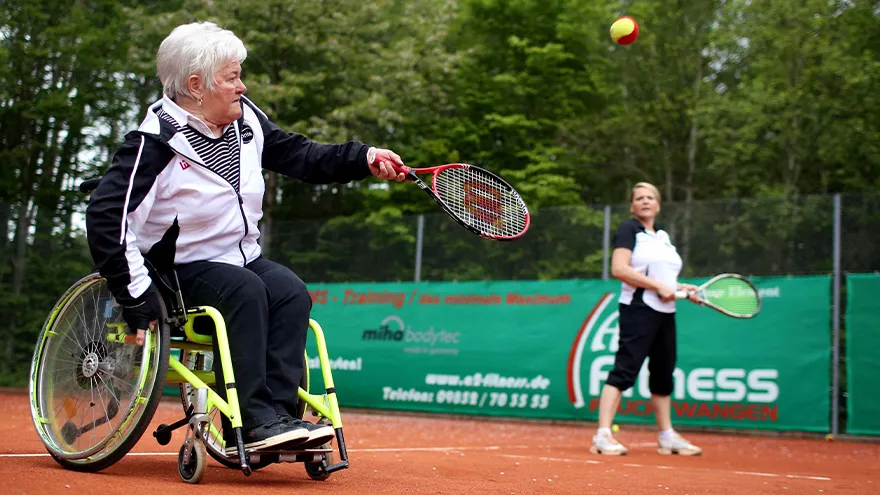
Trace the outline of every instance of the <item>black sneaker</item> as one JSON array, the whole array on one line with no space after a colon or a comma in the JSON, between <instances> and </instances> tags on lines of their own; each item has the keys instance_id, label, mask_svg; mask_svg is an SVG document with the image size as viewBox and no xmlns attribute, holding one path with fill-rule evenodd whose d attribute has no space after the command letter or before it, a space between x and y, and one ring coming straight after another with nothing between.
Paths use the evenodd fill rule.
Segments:
<instances>
[{"instance_id":1,"label":"black sneaker","mask_svg":"<svg viewBox=\"0 0 880 495\"><path fill-rule=\"evenodd\" d=\"M303 441L291 442L283 446L283 448L295 448L296 450L315 449L331 441L335 436L335 432L332 426L324 424L315 424L292 417L288 415L279 416L279 419L289 425L306 429L309 433L307 440Z\"/></svg>"},{"instance_id":2,"label":"black sneaker","mask_svg":"<svg viewBox=\"0 0 880 495\"><path fill-rule=\"evenodd\" d=\"M276 447L282 444L293 443L300 443L310 439L311 432L302 425L298 425L278 419L254 428L247 429L243 431L243 437L245 444L245 449L267 449ZM228 454L236 452L236 447L233 445L226 449Z\"/></svg>"}]
</instances>

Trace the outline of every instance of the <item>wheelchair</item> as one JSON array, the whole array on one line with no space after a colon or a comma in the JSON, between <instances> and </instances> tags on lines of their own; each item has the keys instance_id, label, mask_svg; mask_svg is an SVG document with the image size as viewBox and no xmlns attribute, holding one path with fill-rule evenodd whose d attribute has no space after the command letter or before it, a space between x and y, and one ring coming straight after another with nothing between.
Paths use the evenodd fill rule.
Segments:
<instances>
[{"instance_id":1,"label":"wheelchair","mask_svg":"<svg viewBox=\"0 0 880 495\"><path fill-rule=\"evenodd\" d=\"M223 316L215 308L204 306L187 307L174 270L159 270L146 263L160 301L161 315L154 329L147 331L143 345L139 345L122 318L122 308L111 295L104 278L95 272L74 283L58 300L41 330L32 360L29 384L31 414L36 431L51 457L66 469L83 472L98 472L120 461L139 441L151 423L166 385L178 385L184 418L171 424L161 424L152 434L159 444L168 445L175 429L186 427L185 439L178 452L178 473L185 483L199 483L205 474L208 456L227 467L240 470L248 477L253 471L278 462L302 462L309 477L323 482L334 472L349 467L342 422L323 331L318 322L310 318L310 329L314 335L325 390L311 394L308 357L304 356L304 372L298 392L297 416L304 420L308 409L319 423L333 425L339 462L331 441L317 448L294 450L245 449L242 437L242 421ZM217 383L215 371L221 371L224 383ZM81 190L98 184L85 182ZM233 439L235 446L226 446Z\"/></svg>"}]
</instances>

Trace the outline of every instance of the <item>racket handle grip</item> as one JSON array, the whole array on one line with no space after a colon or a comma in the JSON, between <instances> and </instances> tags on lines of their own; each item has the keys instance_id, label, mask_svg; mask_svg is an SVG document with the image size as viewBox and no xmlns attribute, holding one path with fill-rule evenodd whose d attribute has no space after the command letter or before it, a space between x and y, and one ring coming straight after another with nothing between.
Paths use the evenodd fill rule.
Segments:
<instances>
[{"instance_id":1,"label":"racket handle grip","mask_svg":"<svg viewBox=\"0 0 880 495\"><path fill-rule=\"evenodd\" d=\"M688 291L687 291L677 290L679 291L675 291L675 298L678 299L687 299L690 295Z\"/></svg>"},{"instance_id":2,"label":"racket handle grip","mask_svg":"<svg viewBox=\"0 0 880 495\"><path fill-rule=\"evenodd\" d=\"M411 169L407 166L403 165L399 165L396 163L392 161L388 160L386 163L390 164L393 169L398 173L402 173L406 175L409 175Z\"/></svg>"}]
</instances>

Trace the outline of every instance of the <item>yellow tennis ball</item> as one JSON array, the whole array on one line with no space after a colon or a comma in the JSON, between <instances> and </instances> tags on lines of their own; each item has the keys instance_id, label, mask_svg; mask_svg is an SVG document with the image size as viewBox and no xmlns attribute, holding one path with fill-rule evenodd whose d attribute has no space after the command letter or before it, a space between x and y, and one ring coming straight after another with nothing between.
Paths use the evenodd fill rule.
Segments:
<instances>
[{"instance_id":1,"label":"yellow tennis ball","mask_svg":"<svg viewBox=\"0 0 880 495\"><path fill-rule=\"evenodd\" d=\"M617 433L618 433L620 428L619 427L617 424L613 424L611 428L612 433L616 434Z\"/></svg>"},{"instance_id":2,"label":"yellow tennis ball","mask_svg":"<svg viewBox=\"0 0 880 495\"><path fill-rule=\"evenodd\" d=\"M618 44L623 45L628 45L634 42L638 36L639 32L639 27L636 21L631 16L622 16L615 20L610 29L611 38Z\"/></svg>"},{"instance_id":3,"label":"yellow tennis ball","mask_svg":"<svg viewBox=\"0 0 880 495\"><path fill-rule=\"evenodd\" d=\"M834 441L834 435L832 434L828 434L825 436L825 440L830 442L833 441Z\"/></svg>"}]
</instances>

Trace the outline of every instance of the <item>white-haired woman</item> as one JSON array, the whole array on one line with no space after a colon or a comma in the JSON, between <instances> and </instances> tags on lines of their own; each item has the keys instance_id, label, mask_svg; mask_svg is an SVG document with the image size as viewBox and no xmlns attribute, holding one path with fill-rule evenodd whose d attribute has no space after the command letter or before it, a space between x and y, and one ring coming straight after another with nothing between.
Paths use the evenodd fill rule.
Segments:
<instances>
[{"instance_id":1,"label":"white-haired woman","mask_svg":"<svg viewBox=\"0 0 880 495\"><path fill-rule=\"evenodd\" d=\"M384 179L404 179L389 164L403 164L396 153L357 142L324 145L282 130L246 97L240 71L248 52L241 40L229 31L205 22L180 25L162 42L157 54L157 69L163 88L164 98L151 105L138 129L128 134L90 200L86 215L89 249L116 300L124 307L123 316L131 329L137 329L138 341L160 314L144 259L161 270L175 267L188 304L216 306L226 319L247 448L308 448L333 438L333 429L301 421L294 415L312 299L303 282L290 270L263 257L258 241L264 191L263 168L310 183L345 183L372 175Z\"/></svg>"},{"instance_id":2,"label":"white-haired woman","mask_svg":"<svg viewBox=\"0 0 880 495\"><path fill-rule=\"evenodd\" d=\"M660 210L660 193L652 184L641 182L632 187L630 208L633 217L620 225L614 236L612 258L612 274L622 282L619 304L619 344L614 366L607 379L600 398L598 431L594 437L591 452L609 455L624 455L629 451L612 436L611 426L623 392L633 386L644 362L648 357L649 385L655 418L660 431L658 439L660 454L699 455L703 450L681 437L672 427L670 397L674 387L673 376L677 355L674 291L679 290L696 290L695 286L676 282L682 266L682 261L666 232L655 226L655 219Z\"/></svg>"}]
</instances>

